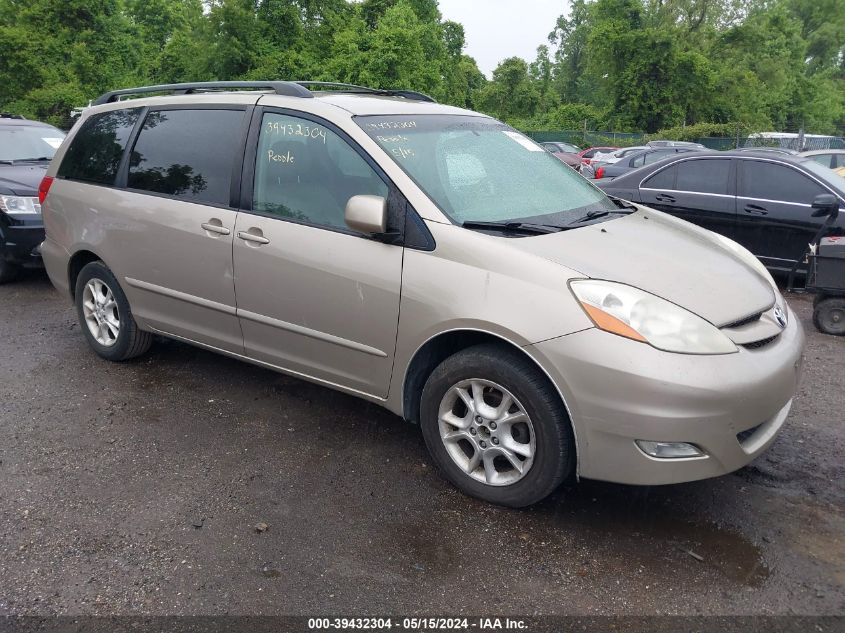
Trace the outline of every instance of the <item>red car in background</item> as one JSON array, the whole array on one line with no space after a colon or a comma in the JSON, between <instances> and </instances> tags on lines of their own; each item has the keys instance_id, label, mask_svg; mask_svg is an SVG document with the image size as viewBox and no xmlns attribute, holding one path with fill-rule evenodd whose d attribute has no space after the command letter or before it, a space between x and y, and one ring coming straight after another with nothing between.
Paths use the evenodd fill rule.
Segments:
<instances>
[{"instance_id":1,"label":"red car in background","mask_svg":"<svg viewBox=\"0 0 845 633\"><path fill-rule=\"evenodd\" d=\"M582 162L580 155L581 149L573 144L562 142L542 142L541 145L549 152L574 169L580 170Z\"/></svg>"}]
</instances>

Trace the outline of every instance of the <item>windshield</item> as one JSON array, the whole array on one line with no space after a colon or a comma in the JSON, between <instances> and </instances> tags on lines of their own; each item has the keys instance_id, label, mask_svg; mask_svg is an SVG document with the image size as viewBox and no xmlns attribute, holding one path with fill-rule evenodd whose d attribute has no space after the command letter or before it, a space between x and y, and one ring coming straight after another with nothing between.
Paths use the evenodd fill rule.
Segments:
<instances>
[{"instance_id":1,"label":"windshield","mask_svg":"<svg viewBox=\"0 0 845 633\"><path fill-rule=\"evenodd\" d=\"M13 161L35 159L51 159L62 142L66 134L55 128L46 126L18 125L5 125L0 127L0 161Z\"/></svg>"},{"instance_id":2,"label":"windshield","mask_svg":"<svg viewBox=\"0 0 845 633\"><path fill-rule=\"evenodd\" d=\"M526 137L500 122L480 116L446 115L419 115L415 116L376 116L356 117L356 121L426 193L451 220L458 224L477 221L508 222L534 222L557 225L566 224L592 211L613 211L615 207L606 196L571 168Z\"/></svg>"}]
</instances>

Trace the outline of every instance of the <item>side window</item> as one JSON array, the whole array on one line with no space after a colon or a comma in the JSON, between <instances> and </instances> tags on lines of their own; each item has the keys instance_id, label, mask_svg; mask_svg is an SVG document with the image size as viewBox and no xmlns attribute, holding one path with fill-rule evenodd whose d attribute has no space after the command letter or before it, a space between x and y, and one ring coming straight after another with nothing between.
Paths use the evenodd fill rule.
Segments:
<instances>
[{"instance_id":1,"label":"side window","mask_svg":"<svg viewBox=\"0 0 845 633\"><path fill-rule=\"evenodd\" d=\"M643 188L660 189L666 189L671 190L675 188L675 181L676 165L671 166L663 169L646 180L642 186Z\"/></svg>"},{"instance_id":2,"label":"side window","mask_svg":"<svg viewBox=\"0 0 845 633\"><path fill-rule=\"evenodd\" d=\"M305 119L274 113L266 113L263 118L257 149L253 198L253 210L317 225L345 229L344 211L349 198L356 195L388 196L388 187L375 171L346 141L326 127Z\"/></svg>"},{"instance_id":3,"label":"side window","mask_svg":"<svg viewBox=\"0 0 845 633\"><path fill-rule=\"evenodd\" d=\"M729 189L730 159L698 159L694 160L683 161L677 164L677 177L675 189L679 191L685 191L718 194L727 194Z\"/></svg>"},{"instance_id":4,"label":"side window","mask_svg":"<svg viewBox=\"0 0 845 633\"><path fill-rule=\"evenodd\" d=\"M128 188L170 195L191 202L230 205L230 186L235 155L239 142L241 127L245 113L241 110L206 109L188 110L149 111L131 154L127 184Z\"/></svg>"},{"instance_id":5,"label":"side window","mask_svg":"<svg viewBox=\"0 0 845 633\"><path fill-rule=\"evenodd\" d=\"M742 160L740 164L741 168L741 176L738 195L744 197L797 203L810 204L815 196L826 191L817 183L802 173L790 167L768 162L748 160Z\"/></svg>"},{"instance_id":6,"label":"side window","mask_svg":"<svg viewBox=\"0 0 845 633\"><path fill-rule=\"evenodd\" d=\"M668 155L676 153L674 150L658 150L644 155L644 164L650 164L666 158Z\"/></svg>"},{"instance_id":7,"label":"side window","mask_svg":"<svg viewBox=\"0 0 845 633\"><path fill-rule=\"evenodd\" d=\"M74 137L58 169L57 177L98 184L110 185L114 184L127 141L140 114L141 108L118 110L92 116L85 121Z\"/></svg>"},{"instance_id":8,"label":"side window","mask_svg":"<svg viewBox=\"0 0 845 633\"><path fill-rule=\"evenodd\" d=\"M628 166L635 167L639 167L644 165L647 154L642 154L631 159Z\"/></svg>"}]
</instances>

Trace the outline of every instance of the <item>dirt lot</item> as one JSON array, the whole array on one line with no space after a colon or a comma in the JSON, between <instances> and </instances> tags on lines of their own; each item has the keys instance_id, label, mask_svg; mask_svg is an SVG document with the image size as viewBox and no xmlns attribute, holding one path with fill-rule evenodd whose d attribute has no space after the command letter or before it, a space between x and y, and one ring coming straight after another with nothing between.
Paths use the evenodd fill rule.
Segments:
<instances>
[{"instance_id":1,"label":"dirt lot","mask_svg":"<svg viewBox=\"0 0 845 633\"><path fill-rule=\"evenodd\" d=\"M433 472L418 429L372 405L302 382L173 342L157 342L147 357L118 366L99 359L86 347L71 307L41 274L0 289L0 614L403 614L418 613L593 614L598 613L845 614L845 341L814 332L807 298L792 298L808 334L805 375L791 418L771 451L748 468L716 480L664 487L639 488L588 482L561 490L541 505L525 512L502 509L462 496Z\"/></svg>"}]
</instances>

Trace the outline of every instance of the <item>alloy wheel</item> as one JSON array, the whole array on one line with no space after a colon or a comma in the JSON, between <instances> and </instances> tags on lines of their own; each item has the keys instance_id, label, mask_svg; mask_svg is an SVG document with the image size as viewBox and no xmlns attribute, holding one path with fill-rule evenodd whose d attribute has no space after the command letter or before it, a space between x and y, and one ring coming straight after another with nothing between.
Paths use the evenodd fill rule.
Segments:
<instances>
[{"instance_id":1,"label":"alloy wheel","mask_svg":"<svg viewBox=\"0 0 845 633\"><path fill-rule=\"evenodd\" d=\"M94 339L101 345L109 347L115 344L120 332L120 317L117 303L113 293L106 283L99 279L91 278L84 287L82 302L82 311L87 326Z\"/></svg>"},{"instance_id":2,"label":"alloy wheel","mask_svg":"<svg viewBox=\"0 0 845 633\"><path fill-rule=\"evenodd\" d=\"M506 486L517 482L527 474L533 464L536 448L536 441L533 425L526 410L513 394L497 383L481 379L462 380L448 389L441 401L438 418L440 436L448 453L457 466L475 480L493 486Z\"/></svg>"}]
</instances>

